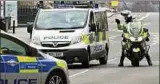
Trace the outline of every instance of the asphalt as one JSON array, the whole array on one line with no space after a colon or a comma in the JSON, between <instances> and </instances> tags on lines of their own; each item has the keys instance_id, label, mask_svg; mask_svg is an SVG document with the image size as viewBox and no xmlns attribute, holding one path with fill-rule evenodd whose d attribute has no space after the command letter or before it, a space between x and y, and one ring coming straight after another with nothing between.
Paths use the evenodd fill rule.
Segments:
<instances>
[{"instance_id":1,"label":"asphalt","mask_svg":"<svg viewBox=\"0 0 160 84\"><path fill-rule=\"evenodd\" d=\"M150 33L151 33L150 42L149 42L151 46L150 50L149 54L150 53L153 64L153 66L149 67L145 59L140 62L140 67L132 67L129 60L127 59L125 59L124 65L126 66L122 67L118 67L118 65L121 53L121 43L120 43L122 38L121 37L122 32L117 30L115 22L114 23L115 18L117 18L124 19L119 15L114 15L110 18L108 18L109 22L109 31L110 47L108 63L107 65L99 65L99 62L95 60L90 62L91 65L90 68L82 68L81 65L78 64L69 66L69 72L71 84L159 84L159 14L158 12L156 13L134 13L141 18L146 16L147 14L147 17L143 20L145 28L148 28ZM16 30L15 35L27 42L29 42L29 35L27 32L26 27L22 28L16 28ZM12 33L11 29L9 32Z\"/></svg>"}]
</instances>

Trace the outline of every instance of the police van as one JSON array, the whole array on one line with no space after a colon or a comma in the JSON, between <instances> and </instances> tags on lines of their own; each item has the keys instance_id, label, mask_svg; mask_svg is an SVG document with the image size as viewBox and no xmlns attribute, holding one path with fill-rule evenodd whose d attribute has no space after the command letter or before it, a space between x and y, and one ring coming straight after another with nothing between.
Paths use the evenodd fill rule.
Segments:
<instances>
[{"instance_id":1,"label":"police van","mask_svg":"<svg viewBox=\"0 0 160 84\"><path fill-rule=\"evenodd\" d=\"M108 59L109 44L108 31L107 10L105 9L93 9L73 8L68 8L64 9L40 9L35 19L34 23L27 24L29 25L28 26L27 30L31 35L31 42L30 44L45 53L55 57L58 58L66 60L67 63L81 63L85 67L89 67L89 65L90 61L95 59L99 60L100 64L106 64ZM42 50L41 47L45 47Z\"/></svg>"}]
</instances>

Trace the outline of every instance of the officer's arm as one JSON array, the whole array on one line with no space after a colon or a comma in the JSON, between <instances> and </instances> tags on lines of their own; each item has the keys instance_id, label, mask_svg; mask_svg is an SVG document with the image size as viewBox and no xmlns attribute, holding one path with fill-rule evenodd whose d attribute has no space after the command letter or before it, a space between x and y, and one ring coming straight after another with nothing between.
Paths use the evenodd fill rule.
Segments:
<instances>
[{"instance_id":1,"label":"officer's arm","mask_svg":"<svg viewBox=\"0 0 160 84\"><path fill-rule=\"evenodd\" d=\"M115 21L117 24L118 31L119 30L123 30L124 25L120 23L120 20L119 19L115 19Z\"/></svg>"},{"instance_id":2,"label":"officer's arm","mask_svg":"<svg viewBox=\"0 0 160 84\"><path fill-rule=\"evenodd\" d=\"M123 24L117 24L118 31L119 30L123 30L124 26Z\"/></svg>"}]
</instances>

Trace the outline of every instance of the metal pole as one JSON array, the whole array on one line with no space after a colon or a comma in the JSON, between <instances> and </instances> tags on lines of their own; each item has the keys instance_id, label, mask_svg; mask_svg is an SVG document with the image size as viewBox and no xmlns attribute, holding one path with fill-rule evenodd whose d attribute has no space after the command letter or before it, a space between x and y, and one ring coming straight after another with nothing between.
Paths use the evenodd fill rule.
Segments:
<instances>
[{"instance_id":1,"label":"metal pole","mask_svg":"<svg viewBox=\"0 0 160 84\"><path fill-rule=\"evenodd\" d=\"M15 34L15 19L13 22L13 34Z\"/></svg>"},{"instance_id":2,"label":"metal pole","mask_svg":"<svg viewBox=\"0 0 160 84\"><path fill-rule=\"evenodd\" d=\"M0 0L0 18L2 14L1 13L1 12L2 8L1 10L2 4Z\"/></svg>"},{"instance_id":3,"label":"metal pole","mask_svg":"<svg viewBox=\"0 0 160 84\"><path fill-rule=\"evenodd\" d=\"M9 21L7 17L5 17L5 31L8 32Z\"/></svg>"}]
</instances>

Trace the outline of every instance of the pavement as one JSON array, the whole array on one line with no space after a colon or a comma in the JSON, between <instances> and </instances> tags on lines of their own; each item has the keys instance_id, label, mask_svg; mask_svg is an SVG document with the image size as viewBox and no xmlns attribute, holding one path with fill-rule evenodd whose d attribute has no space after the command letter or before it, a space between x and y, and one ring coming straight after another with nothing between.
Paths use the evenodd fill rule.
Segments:
<instances>
[{"instance_id":1,"label":"pavement","mask_svg":"<svg viewBox=\"0 0 160 84\"><path fill-rule=\"evenodd\" d=\"M106 65L100 65L98 61L96 60L90 62L90 68L82 68L81 65L77 64L69 66L69 73L71 84L159 84L159 14L158 12L156 13L135 13L135 15L136 15L143 19L143 21L145 24L145 28L148 28L150 33L151 33L150 42L151 47L150 50L149 54L151 55L152 63L153 61L153 66L149 67L146 61L146 59L143 59L140 63L140 67L131 67L131 64L129 60L127 59L125 59L124 65L126 66L122 67L118 67L119 60L121 53L121 44L120 42L122 38L121 37L122 32L117 30L116 27L116 25L114 21L115 18L119 18L122 19L122 17L118 14L114 15L110 18L108 18L109 22L109 30L110 48L108 62L108 64ZM29 33L28 35L27 30L24 26L24 28L16 28L16 33L14 34L25 41L29 42ZM12 33L12 31L8 31L11 33Z\"/></svg>"}]
</instances>

